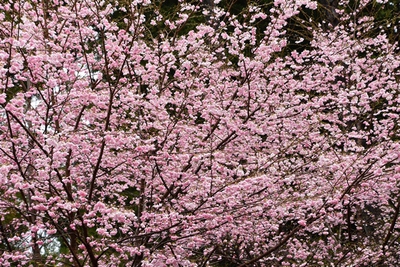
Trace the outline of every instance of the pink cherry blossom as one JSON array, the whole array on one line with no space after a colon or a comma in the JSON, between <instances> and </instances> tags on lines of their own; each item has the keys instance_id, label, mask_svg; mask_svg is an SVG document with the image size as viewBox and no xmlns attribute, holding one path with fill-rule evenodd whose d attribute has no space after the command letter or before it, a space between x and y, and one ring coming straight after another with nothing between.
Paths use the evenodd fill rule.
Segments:
<instances>
[{"instance_id":1,"label":"pink cherry blossom","mask_svg":"<svg viewBox=\"0 0 400 267\"><path fill-rule=\"evenodd\" d=\"M400 201L399 194L400 167L399 122L399 44L395 26L385 25L374 12L391 11L391 1L340 1L337 6L329 6L321 1L301 0L275 1L269 5L254 1L247 6L221 1L40 1L19 0L0 4L0 236L0 266L9 266L265 266L398 266Z\"/></svg>"}]
</instances>

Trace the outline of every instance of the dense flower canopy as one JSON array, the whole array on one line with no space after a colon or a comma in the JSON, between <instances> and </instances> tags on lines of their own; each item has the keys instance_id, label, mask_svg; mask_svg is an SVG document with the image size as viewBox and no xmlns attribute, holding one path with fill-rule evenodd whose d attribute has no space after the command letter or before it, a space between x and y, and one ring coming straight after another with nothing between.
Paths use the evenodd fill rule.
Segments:
<instances>
[{"instance_id":1,"label":"dense flower canopy","mask_svg":"<svg viewBox=\"0 0 400 267\"><path fill-rule=\"evenodd\" d=\"M254 1L253 5L227 1L58 0L4 0L0 6L0 236L0 266L220 266L400 266L400 125L400 55L397 24L399 20L398 3L394 1L322 1L298 0Z\"/></svg>"}]
</instances>

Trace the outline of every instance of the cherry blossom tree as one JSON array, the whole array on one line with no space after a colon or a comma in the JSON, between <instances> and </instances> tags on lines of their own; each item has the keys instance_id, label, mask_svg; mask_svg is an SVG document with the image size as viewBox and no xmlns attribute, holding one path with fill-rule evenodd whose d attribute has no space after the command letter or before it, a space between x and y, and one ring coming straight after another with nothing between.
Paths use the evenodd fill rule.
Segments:
<instances>
[{"instance_id":1,"label":"cherry blossom tree","mask_svg":"<svg viewBox=\"0 0 400 267\"><path fill-rule=\"evenodd\" d=\"M398 266L400 245L400 135L399 131L400 97L400 63L397 27L383 24L376 12L391 9L396 1L344 1L328 6L329 1L291 0L259 1L239 8L233 1L147 1L5 0L0 6L0 254L1 266L325 266Z\"/></svg>"}]
</instances>

